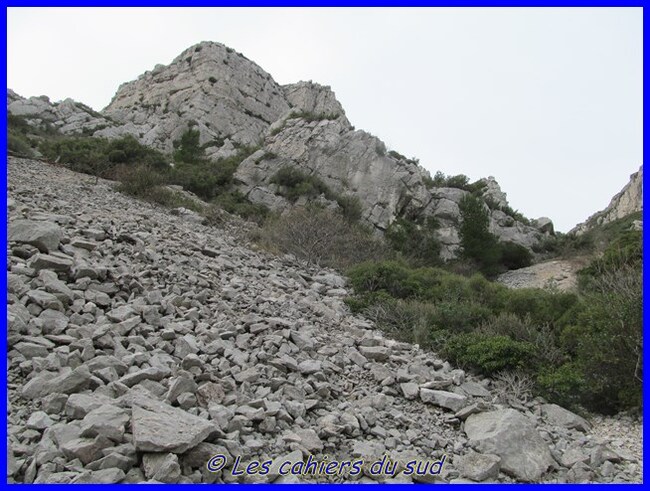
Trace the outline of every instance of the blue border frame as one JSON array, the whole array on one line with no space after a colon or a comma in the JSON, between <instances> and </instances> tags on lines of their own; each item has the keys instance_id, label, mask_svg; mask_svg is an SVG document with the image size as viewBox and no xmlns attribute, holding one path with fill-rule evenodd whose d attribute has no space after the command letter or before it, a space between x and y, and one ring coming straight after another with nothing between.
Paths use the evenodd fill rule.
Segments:
<instances>
[{"instance_id":1,"label":"blue border frame","mask_svg":"<svg viewBox=\"0 0 650 491\"><path fill-rule=\"evenodd\" d=\"M402 2L395 0L277 0L273 1L253 0L191 0L187 2L176 0L102 0L93 2L80 0L26 0L6 0L6 6L2 10L2 25L5 30L4 42L6 47L7 7L125 7L129 6L188 7L210 6L219 7L407 7L597 7L645 7L646 1L586 0L572 0L568 1L548 0L523 1L519 0L449 0L445 1L409 0ZM90 485L49 484L47 489L86 489L93 489L100 485L106 488L121 488L125 486L138 486L138 484ZM644 8L643 14L644 84L648 56L647 39L648 30ZM643 272L643 287L644 293L650 284L650 277L645 267L645 256L648 231L644 226L643 235L644 265ZM643 350L644 366L650 350L645 340L648 312L644 296L643 306L644 336ZM2 115L3 129L0 139L3 151L7 156L7 112ZM492 488L510 488L514 486L539 486L535 484L478 484L464 485L459 486L486 486ZM278 484L273 487L296 489L315 485L328 487L341 486L337 484L298 484L288 485ZM644 447L643 458L643 482L649 482L650 470L646 464L646 456ZM2 176L2 191L5 204L7 199L7 166ZM5 416L7 413L8 389L5 384L5 391L1 403ZM7 427L5 427L0 449L7 455ZM2 67L6 85L7 53L6 48L2 53L3 60ZM578 487L578 484L548 484L544 486L568 488ZM7 231L8 212L2 225L6 245L8 241ZM645 124L648 109L647 97L643 99L643 120ZM643 439L646 443L650 438L650 431L644 423L643 430ZM3 353L7 353L7 336L0 336ZM188 486L177 484L148 485L149 486L171 488ZM2 373L7 373L7 356L2 356ZM42 485L37 484L16 484L28 490ZM622 484L592 484L598 488L620 486ZM647 401L648 384L643 383L643 401ZM261 485L240 484L238 489L256 488ZM650 213L644 205L643 220L646 224ZM2 283L5 293L7 290L7 277L5 273L2 277ZM645 146L649 134L644 124L643 142ZM398 489L413 486L397 484L390 489ZM645 403L642 411L644 422L648 413ZM644 172L643 187L646 188L649 180ZM6 307L3 322L6 333L7 324ZM7 459L1 464L6 477ZM643 484L623 484L623 486L643 487Z\"/></svg>"}]
</instances>

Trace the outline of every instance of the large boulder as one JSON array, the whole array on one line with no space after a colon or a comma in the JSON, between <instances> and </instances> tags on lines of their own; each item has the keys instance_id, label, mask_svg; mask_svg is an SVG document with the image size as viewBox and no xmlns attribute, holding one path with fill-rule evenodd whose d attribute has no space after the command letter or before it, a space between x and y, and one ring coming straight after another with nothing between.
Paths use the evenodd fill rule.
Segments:
<instances>
[{"instance_id":1,"label":"large boulder","mask_svg":"<svg viewBox=\"0 0 650 491\"><path fill-rule=\"evenodd\" d=\"M591 425L582 417L555 404L545 404L541 406L542 415L548 423L558 426L562 426L569 429L578 429L579 431L586 432L591 428Z\"/></svg>"},{"instance_id":2,"label":"large boulder","mask_svg":"<svg viewBox=\"0 0 650 491\"><path fill-rule=\"evenodd\" d=\"M19 219L11 221L9 227L9 242L24 243L30 244L38 248L41 252L46 253L57 250L63 235L62 229L56 224L51 222Z\"/></svg>"},{"instance_id":3,"label":"large boulder","mask_svg":"<svg viewBox=\"0 0 650 491\"><path fill-rule=\"evenodd\" d=\"M139 401L133 406L132 417L133 440L136 450L143 452L163 452L182 453L196 446L208 437L211 433L217 429L212 423L203 418L192 415L185 411L156 401Z\"/></svg>"},{"instance_id":4,"label":"large boulder","mask_svg":"<svg viewBox=\"0 0 650 491\"><path fill-rule=\"evenodd\" d=\"M464 430L470 440L470 444L478 451L485 454L495 454L501 458L501 469L505 472L520 480L528 482L535 482L539 480L554 462L549 448L528 418L514 409L500 410L475 414L468 417L465 423Z\"/></svg>"}]
</instances>

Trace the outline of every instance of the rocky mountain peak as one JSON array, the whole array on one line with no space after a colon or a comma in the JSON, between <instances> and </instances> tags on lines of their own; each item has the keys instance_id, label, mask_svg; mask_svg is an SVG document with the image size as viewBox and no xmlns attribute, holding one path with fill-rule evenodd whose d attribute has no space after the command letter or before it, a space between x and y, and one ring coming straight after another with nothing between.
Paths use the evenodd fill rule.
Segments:
<instances>
[{"instance_id":1,"label":"rocky mountain peak","mask_svg":"<svg viewBox=\"0 0 650 491\"><path fill-rule=\"evenodd\" d=\"M256 145L267 128L289 109L282 87L275 82L271 76L257 65L232 49L215 42L202 42L185 50L167 66L159 65L140 76L137 80L121 85L113 99L103 113L119 123L132 126L131 130L137 133L142 142L166 152L171 152L173 143L187 128L189 122L195 123L201 135L200 143L207 147L209 156L216 158L232 155L240 145Z\"/></svg>"}]
</instances>

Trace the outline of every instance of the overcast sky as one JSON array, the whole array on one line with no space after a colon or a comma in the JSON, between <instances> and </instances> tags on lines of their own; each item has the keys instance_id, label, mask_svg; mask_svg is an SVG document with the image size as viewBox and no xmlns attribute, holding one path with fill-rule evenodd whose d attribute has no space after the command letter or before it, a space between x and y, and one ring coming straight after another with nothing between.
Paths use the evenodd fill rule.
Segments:
<instances>
[{"instance_id":1,"label":"overcast sky","mask_svg":"<svg viewBox=\"0 0 650 491\"><path fill-rule=\"evenodd\" d=\"M107 105L121 83L132 80L158 63L169 64L183 49L203 40L219 41L246 55L283 84L309 79L332 87L355 128L370 131L405 156L416 157L431 173L466 174L473 180L491 175L496 177L513 207L530 217L550 216L558 229L565 232L597 210L604 208L642 163L642 8L564 8L391 8L282 9L272 8L8 8L8 86L23 96L47 95L54 101L70 97L99 110Z\"/></svg>"}]
</instances>

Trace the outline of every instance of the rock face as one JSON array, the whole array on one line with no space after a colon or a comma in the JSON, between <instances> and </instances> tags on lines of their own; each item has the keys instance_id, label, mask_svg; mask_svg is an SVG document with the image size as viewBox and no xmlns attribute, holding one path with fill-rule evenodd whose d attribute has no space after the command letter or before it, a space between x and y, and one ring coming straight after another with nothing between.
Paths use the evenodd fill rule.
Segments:
<instances>
[{"instance_id":1,"label":"rock face","mask_svg":"<svg viewBox=\"0 0 650 491\"><path fill-rule=\"evenodd\" d=\"M306 267L289 257L278 257L246 247L241 223L227 221L219 228L193 223L166 210L115 192L111 183L40 162L9 157L10 225L21 220L60 224L60 243L45 255L32 246L11 241L8 258L8 481L26 483L133 483L138 482L205 483L321 481L394 482L457 482L465 478L508 482L515 480L627 482L641 480L640 427L621 421L586 429L577 417L536 400L515 411L497 403L489 380L479 380L416 346L387 339L367 319L351 315L343 300L347 280L333 271ZM329 460L379 460L384 454L394 462L424 458L445 462L440 475L280 476L281 458L296 463ZM266 476L233 473L236 458L242 466L254 461L274 461ZM209 471L206 463L216 456L224 462L222 470ZM34 262L33 258L46 256L57 260ZM555 462L549 470L549 450ZM464 420L466 436L458 425Z\"/></svg>"},{"instance_id":2,"label":"rock face","mask_svg":"<svg viewBox=\"0 0 650 491\"><path fill-rule=\"evenodd\" d=\"M641 166L638 171L630 176L630 180L619 193L614 196L607 207L603 210L596 213L590 217L584 222L579 224L570 231L569 234L581 235L595 226L609 223L615 220L623 218L633 213L643 211L643 166Z\"/></svg>"},{"instance_id":3,"label":"rock face","mask_svg":"<svg viewBox=\"0 0 650 491\"><path fill-rule=\"evenodd\" d=\"M413 160L389 151L381 140L364 131L353 129L332 89L312 82L302 82L281 86L264 70L241 54L219 43L203 42L187 49L167 66L158 65L135 80L121 85L109 105L99 114L80 104L69 100L53 104L45 97L25 99L10 91L8 96L9 110L12 114L26 116L31 123L48 122L66 134L82 134L111 138L132 135L142 143L167 153L173 152L173 143L190 127L199 131L201 144L210 158L217 159L232 156L244 147L260 149L242 162L235 175L237 187L251 202L262 204L277 212L294 206L278 194L279 189L270 181L281 167L292 167L320 178L334 193L359 198L363 210L362 219L381 233L398 217L436 217L439 227L436 233L441 244L441 257L445 260L456 257L460 242L457 231L460 219L458 204L467 192L460 189L431 187L430 173ZM508 204L506 196L492 176L483 180L485 198L496 206L490 213L490 229L500 240L513 242L530 248L553 229L546 223L537 228L517 221L502 211ZM335 208L336 202L324 203Z\"/></svg>"}]
</instances>

